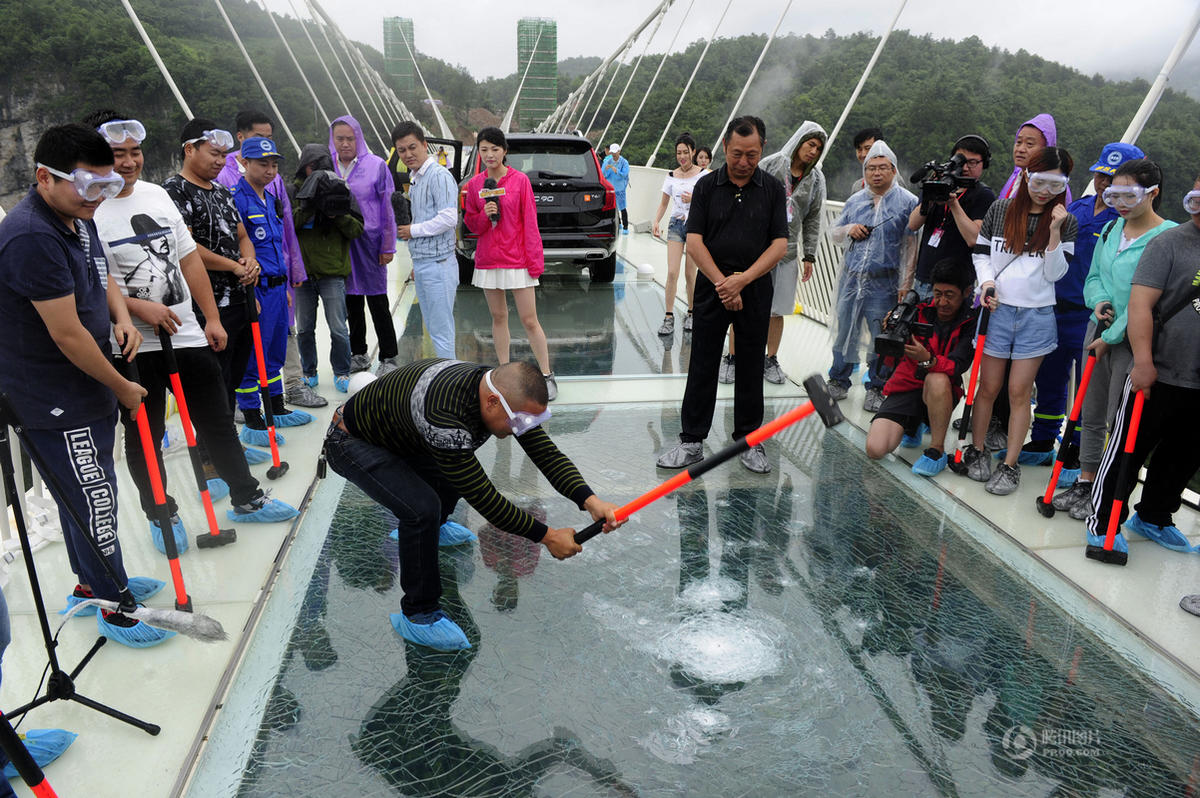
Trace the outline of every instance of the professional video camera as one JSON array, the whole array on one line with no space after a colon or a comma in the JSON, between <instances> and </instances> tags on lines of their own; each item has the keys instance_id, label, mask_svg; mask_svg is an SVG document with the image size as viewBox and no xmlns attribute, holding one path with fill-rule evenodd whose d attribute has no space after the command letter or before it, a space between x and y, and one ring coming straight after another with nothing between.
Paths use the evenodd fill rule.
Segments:
<instances>
[{"instance_id":1,"label":"professional video camera","mask_svg":"<svg viewBox=\"0 0 1200 798\"><path fill-rule=\"evenodd\" d=\"M296 195L297 201L303 205L310 204L319 214L331 219L359 210L345 181L330 170L316 170L307 178Z\"/></svg>"},{"instance_id":2,"label":"professional video camera","mask_svg":"<svg viewBox=\"0 0 1200 798\"><path fill-rule=\"evenodd\" d=\"M921 301L917 292L910 290L901 302L892 309L882 321L880 334L875 338L875 352L881 357L902 358L905 354L904 348L913 336L927 338L933 334L933 325L917 321L917 308Z\"/></svg>"},{"instance_id":3,"label":"professional video camera","mask_svg":"<svg viewBox=\"0 0 1200 798\"><path fill-rule=\"evenodd\" d=\"M948 202L952 193L958 189L969 189L977 184L977 179L966 177L962 172L967 158L957 151L946 163L931 161L927 163L910 176L910 182L921 186L921 215L927 215L932 206Z\"/></svg>"}]
</instances>

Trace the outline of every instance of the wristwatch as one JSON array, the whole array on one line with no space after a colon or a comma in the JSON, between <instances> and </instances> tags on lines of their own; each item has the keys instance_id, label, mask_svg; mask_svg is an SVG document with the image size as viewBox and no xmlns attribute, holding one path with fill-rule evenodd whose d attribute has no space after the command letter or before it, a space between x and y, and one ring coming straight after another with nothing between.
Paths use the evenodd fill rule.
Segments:
<instances>
[{"instance_id":1,"label":"wristwatch","mask_svg":"<svg viewBox=\"0 0 1200 798\"><path fill-rule=\"evenodd\" d=\"M936 362L936 356L931 356L928 360L920 362L917 364L920 368L927 369L931 368Z\"/></svg>"}]
</instances>

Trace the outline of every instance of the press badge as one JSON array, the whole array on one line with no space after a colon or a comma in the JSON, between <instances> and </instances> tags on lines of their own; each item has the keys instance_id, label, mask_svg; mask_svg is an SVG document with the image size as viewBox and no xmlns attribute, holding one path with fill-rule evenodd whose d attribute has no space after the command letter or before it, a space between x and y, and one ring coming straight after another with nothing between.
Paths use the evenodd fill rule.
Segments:
<instances>
[{"instance_id":1,"label":"press badge","mask_svg":"<svg viewBox=\"0 0 1200 798\"><path fill-rule=\"evenodd\" d=\"M943 235L943 228L939 227L932 232L928 241L928 246L934 248L938 247Z\"/></svg>"}]
</instances>

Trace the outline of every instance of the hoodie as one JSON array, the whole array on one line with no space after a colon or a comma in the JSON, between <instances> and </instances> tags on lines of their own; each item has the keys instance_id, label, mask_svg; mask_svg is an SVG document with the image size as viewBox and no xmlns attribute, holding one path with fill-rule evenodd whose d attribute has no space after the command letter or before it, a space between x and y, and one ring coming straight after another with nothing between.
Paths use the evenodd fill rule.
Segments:
<instances>
[{"instance_id":1,"label":"hoodie","mask_svg":"<svg viewBox=\"0 0 1200 798\"><path fill-rule=\"evenodd\" d=\"M396 249L396 223L390 198L395 186L386 161L370 153L361 126L353 116L346 115L336 118L330 128L328 149L338 176L346 180L362 214L365 232L351 243L352 270L346 288L348 295L381 295L387 293L387 267L378 263L381 254L393 254ZM333 125L344 123L355 132L357 156L345 171L339 162L333 139Z\"/></svg>"},{"instance_id":2,"label":"hoodie","mask_svg":"<svg viewBox=\"0 0 1200 798\"><path fill-rule=\"evenodd\" d=\"M915 253L916 233L908 230L908 218L919 200L912 192L903 187L897 174L888 191L881 196L874 194L869 186L855 193L847 200L831 234L834 243L847 246L843 264L844 276L855 275L858 281L882 280L890 283L891 290L898 288L902 262L905 266ZM884 140L877 140L863 161L863 176L865 181L867 164L874 158L884 156L896 167L896 156ZM857 223L873 228L870 235L861 241L849 238L849 228Z\"/></svg>"},{"instance_id":3,"label":"hoodie","mask_svg":"<svg viewBox=\"0 0 1200 798\"><path fill-rule=\"evenodd\" d=\"M1041 131L1046 141L1045 146L1057 146L1057 133L1055 119L1050 114L1040 114L1020 124L1014 136L1014 143L1022 128L1026 126L1032 126ZM1020 167L1014 166L1012 173L997 196L998 199L1011 198L1013 191L1020 185L1017 181L1021 171ZM1069 205L1073 200L1069 186L1066 193L1066 204Z\"/></svg>"},{"instance_id":4,"label":"hoodie","mask_svg":"<svg viewBox=\"0 0 1200 798\"><path fill-rule=\"evenodd\" d=\"M307 144L302 150L293 185L293 194L295 209L293 216L299 245L308 274L311 278L348 277L351 272L350 246L363 232L362 218L351 196L351 212L329 218L318 212L317 204L303 188L316 189L320 183L344 182L333 172L329 151L322 144ZM315 167L312 177L305 175L306 167L311 164Z\"/></svg>"},{"instance_id":5,"label":"hoodie","mask_svg":"<svg viewBox=\"0 0 1200 798\"><path fill-rule=\"evenodd\" d=\"M826 131L817 123L806 120L793 134L781 150L763 159L759 165L761 169L775 177L784 185L787 202L788 238L786 260L798 260L804 257L815 261L819 241L821 220L826 196L826 183L822 172L815 164L798 180L791 174L791 164L795 151L810 138L820 138L823 144L827 139Z\"/></svg>"}]
</instances>

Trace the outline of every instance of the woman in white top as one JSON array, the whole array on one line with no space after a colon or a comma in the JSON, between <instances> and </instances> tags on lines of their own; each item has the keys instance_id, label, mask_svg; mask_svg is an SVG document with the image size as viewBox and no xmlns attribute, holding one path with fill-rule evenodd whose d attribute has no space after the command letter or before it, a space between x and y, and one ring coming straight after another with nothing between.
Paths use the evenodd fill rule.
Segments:
<instances>
[{"instance_id":1,"label":"woman in white top","mask_svg":"<svg viewBox=\"0 0 1200 798\"><path fill-rule=\"evenodd\" d=\"M668 268L665 290L665 318L657 334L663 336L673 335L674 330L674 317L673 312L681 261L684 255L686 236L686 225L693 190L696 181L706 172L693 161L696 145L695 141L689 133L683 133L676 140L675 150L679 168L669 172L663 183L661 202L655 215L652 233L656 238L661 235L660 221L668 205L671 204L671 214L667 230ZM685 274L685 282L689 309L683 325L684 332L690 331L692 323L692 303L697 267L689 254Z\"/></svg>"},{"instance_id":2,"label":"woman in white top","mask_svg":"<svg viewBox=\"0 0 1200 798\"><path fill-rule=\"evenodd\" d=\"M987 482L987 492L1005 496L1018 488L1020 471L1017 461L1030 424L1032 386L1044 356L1057 349L1056 296L1054 283L1068 273L1067 255L1073 255L1078 223L1065 207L1065 197L1073 161L1067 150L1046 146L1031 156L1019 179L1022 186L1011 199L996 200L986 214L972 255L982 296L994 292L986 301L992 312L982 356L978 387L973 410L973 444L966 456L970 478ZM1008 445L1003 461L993 475L986 451L975 447L985 439L995 399L1003 385L1007 366L1010 406Z\"/></svg>"}]
</instances>

